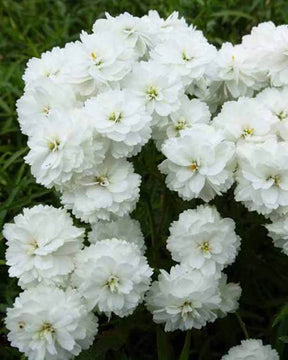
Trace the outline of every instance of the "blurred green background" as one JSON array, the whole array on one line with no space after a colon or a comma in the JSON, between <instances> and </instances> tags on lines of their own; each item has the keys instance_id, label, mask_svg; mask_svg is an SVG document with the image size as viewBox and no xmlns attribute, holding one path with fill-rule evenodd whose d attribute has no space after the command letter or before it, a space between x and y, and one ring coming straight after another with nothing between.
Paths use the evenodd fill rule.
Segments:
<instances>
[{"instance_id":1,"label":"blurred green background","mask_svg":"<svg viewBox=\"0 0 288 360\"><path fill-rule=\"evenodd\" d=\"M204 32L210 41L219 47L223 41L239 42L242 35L250 31L251 27L262 21L271 20L278 24L288 23L288 1L282 0L140 0L0 0L0 210L0 228L26 206L32 206L40 202L60 206L58 195L36 184L22 158L27 153L26 138L20 134L15 109L15 100L21 96L23 89L22 75L27 61L30 57L38 56L44 51L78 38L81 29L89 30L96 19L104 16L105 10L114 16L125 11L141 16L151 9L157 9L162 16L168 16L174 9ZM230 347L239 343L244 338L243 321L250 336L260 338L276 347L283 360L288 359L288 354L285 344L288 340L288 309L285 305L288 299L288 258L275 249L261 224L265 220L254 214L249 214L241 205L234 203L231 192L224 198L218 198L214 201L222 215L231 217L237 222L237 231L243 239L242 250L235 263L227 271L230 280L241 283L243 289L238 316L233 314L208 326L201 331L192 331L191 360L218 360ZM109 325L103 317L100 333L92 349L81 354L79 359L86 360L155 360L178 360L185 337L183 333L164 334L161 328L153 324L150 316L142 305L134 315L124 320L113 318ZM183 202L174 194L165 189L163 178L157 170L156 165L162 158L152 144L148 144L138 158L133 160L137 171L143 176L145 185L141 189L141 200L134 215L141 223L149 249L148 256L151 266L168 268L173 264L164 248L170 222L176 219L181 210L197 205L199 201ZM26 359L9 346L3 321L6 307L11 305L19 291L16 280L9 278L4 259L5 243L1 237L0 248L0 311L2 315L0 326L0 360ZM154 248L150 245L153 240Z\"/></svg>"}]
</instances>

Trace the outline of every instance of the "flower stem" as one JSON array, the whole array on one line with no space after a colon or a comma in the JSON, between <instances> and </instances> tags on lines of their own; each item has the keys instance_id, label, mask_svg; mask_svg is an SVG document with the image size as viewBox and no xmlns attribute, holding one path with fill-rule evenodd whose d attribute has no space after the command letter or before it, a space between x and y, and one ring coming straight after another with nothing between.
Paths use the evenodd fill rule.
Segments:
<instances>
[{"instance_id":1,"label":"flower stem","mask_svg":"<svg viewBox=\"0 0 288 360\"><path fill-rule=\"evenodd\" d=\"M191 341L191 330L190 330L186 332L185 342L180 355L179 360L191 360L191 357L189 357Z\"/></svg>"},{"instance_id":2,"label":"flower stem","mask_svg":"<svg viewBox=\"0 0 288 360\"><path fill-rule=\"evenodd\" d=\"M249 335L245 324L240 315L238 312L235 312L235 314L242 330L245 336L246 341L248 338L249 340Z\"/></svg>"}]
</instances>

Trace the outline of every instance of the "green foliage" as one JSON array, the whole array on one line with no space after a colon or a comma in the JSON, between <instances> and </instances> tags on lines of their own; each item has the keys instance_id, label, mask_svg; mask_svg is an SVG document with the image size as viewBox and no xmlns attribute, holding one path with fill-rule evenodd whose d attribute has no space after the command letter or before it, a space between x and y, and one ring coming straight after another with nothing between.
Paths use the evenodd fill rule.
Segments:
<instances>
[{"instance_id":1,"label":"green foliage","mask_svg":"<svg viewBox=\"0 0 288 360\"><path fill-rule=\"evenodd\" d=\"M135 15L142 15L150 9L157 9L163 17L177 9L187 20L203 31L210 41L217 45L225 41L238 42L242 35L250 31L251 27L261 21L272 20L277 24L288 23L288 1L282 0L95 0L0 0L0 191L0 226L9 221L25 206L32 206L40 202L60 206L58 194L36 184L23 160L27 151L26 138L20 134L16 119L15 100L20 97L23 90L22 76L27 60L56 45L63 46L67 41L76 40L81 29L89 30L94 21L107 11L114 15L127 11ZM234 203L231 192L224 198L217 198L214 202L223 215L231 217L237 222L237 232L243 238L242 248L235 264L228 269L229 280L241 283L243 290L238 317L231 315L224 319L219 320L200 331L194 329L191 333L192 341L181 332L167 334L153 324L151 316L142 305L132 316L121 320L114 318L108 323L101 319L100 333L92 348L80 354L78 360L155 360L189 359L208 360L218 359L232 346L245 337L245 328L251 337L261 338L277 348L283 360L288 358L287 346L288 334L288 287L288 258L275 249L262 226L264 219L254 214L249 214L241 205ZM184 202L164 187L164 180L155 166L161 161L161 156L150 142L134 162L136 169L142 176L141 200L134 215L141 222L148 248L149 263L156 268L155 277L159 268L169 269L172 263L165 247L169 224L185 209L197 205L199 201ZM11 306L19 291L16 280L9 278L4 259L5 243L1 237L0 248L0 310L3 319L7 307ZM10 347L3 320L0 324L0 358L7 360L25 359L17 350Z\"/></svg>"}]
</instances>

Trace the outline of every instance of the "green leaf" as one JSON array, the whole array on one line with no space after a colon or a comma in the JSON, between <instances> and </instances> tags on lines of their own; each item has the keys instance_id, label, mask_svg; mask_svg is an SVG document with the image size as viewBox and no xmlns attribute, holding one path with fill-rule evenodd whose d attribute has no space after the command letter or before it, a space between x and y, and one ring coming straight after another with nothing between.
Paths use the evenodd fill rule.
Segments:
<instances>
[{"instance_id":1,"label":"green leaf","mask_svg":"<svg viewBox=\"0 0 288 360\"><path fill-rule=\"evenodd\" d=\"M279 340L285 343L288 343L288 336L281 336L280 335Z\"/></svg>"},{"instance_id":2,"label":"green leaf","mask_svg":"<svg viewBox=\"0 0 288 360\"><path fill-rule=\"evenodd\" d=\"M280 311L276 316L274 320L272 325L273 327L280 323L282 320L288 316L288 304L286 304Z\"/></svg>"}]
</instances>

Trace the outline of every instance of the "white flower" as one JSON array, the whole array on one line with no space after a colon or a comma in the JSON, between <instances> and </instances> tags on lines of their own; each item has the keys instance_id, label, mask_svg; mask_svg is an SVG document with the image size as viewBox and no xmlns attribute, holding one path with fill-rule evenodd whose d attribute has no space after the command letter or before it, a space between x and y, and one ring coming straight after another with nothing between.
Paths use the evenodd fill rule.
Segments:
<instances>
[{"instance_id":1,"label":"white flower","mask_svg":"<svg viewBox=\"0 0 288 360\"><path fill-rule=\"evenodd\" d=\"M234 347L229 350L228 354L222 357L221 360L276 360L280 360L278 353L269 345L264 346L262 340L248 339L250 340L242 340L240 345Z\"/></svg>"},{"instance_id":2,"label":"white flower","mask_svg":"<svg viewBox=\"0 0 288 360\"><path fill-rule=\"evenodd\" d=\"M113 18L109 13L105 13L107 19L99 19L94 23L93 28L93 32L96 33L108 31L111 32L115 32L116 34L120 34L135 51L140 58L147 54L147 52L152 46L153 42L152 31L151 26L147 26L147 22L145 18L139 18L130 14L126 12L120 15Z\"/></svg>"},{"instance_id":3,"label":"white flower","mask_svg":"<svg viewBox=\"0 0 288 360\"><path fill-rule=\"evenodd\" d=\"M211 275L217 274L225 267L234 261L240 246L240 239L235 233L235 224L233 220L229 218L222 218L216 208L207 205L187 210L181 213L178 220L173 222L170 227L170 235L167 241L167 248L171 253L173 260L186 264L195 269L201 270L204 274Z\"/></svg>"},{"instance_id":4,"label":"white flower","mask_svg":"<svg viewBox=\"0 0 288 360\"><path fill-rule=\"evenodd\" d=\"M49 188L56 185L60 187L70 181L73 175L84 171L101 162L104 158L106 150L105 142L94 138L92 129L88 122L78 112L68 115L66 112L55 111L50 112L46 122L41 124L29 139L28 144L30 151L24 160L31 166L31 172L39 183Z\"/></svg>"},{"instance_id":5,"label":"white flower","mask_svg":"<svg viewBox=\"0 0 288 360\"><path fill-rule=\"evenodd\" d=\"M283 142L279 143L275 140L270 140L263 143L248 143L241 145L238 149L238 170L236 174L236 179L238 184L235 190L235 199L244 203L247 208L252 211L256 210L259 214L269 214L274 210L280 210L288 205L288 150L287 143Z\"/></svg>"},{"instance_id":6,"label":"white flower","mask_svg":"<svg viewBox=\"0 0 288 360\"><path fill-rule=\"evenodd\" d=\"M270 76L272 85L279 86L288 85L288 29L287 25L276 26L271 22L260 23L257 27L253 27L251 34L243 37L243 45L253 53L254 57L254 61L260 69L266 70Z\"/></svg>"},{"instance_id":7,"label":"white flower","mask_svg":"<svg viewBox=\"0 0 288 360\"><path fill-rule=\"evenodd\" d=\"M147 15L146 15L141 18L145 21L147 28L151 28L153 34L154 46L161 42L172 36L176 33L180 34L182 32L186 32L188 27L186 21L183 17L179 19L179 13L175 11L169 15L166 19L161 18L158 12L154 10L150 10Z\"/></svg>"},{"instance_id":8,"label":"white flower","mask_svg":"<svg viewBox=\"0 0 288 360\"><path fill-rule=\"evenodd\" d=\"M256 99L266 107L273 115L275 119L275 123L273 129L279 137L280 139L288 141L288 105L287 101L288 93L288 87L283 88L267 88L257 95Z\"/></svg>"},{"instance_id":9,"label":"white flower","mask_svg":"<svg viewBox=\"0 0 288 360\"><path fill-rule=\"evenodd\" d=\"M227 275L223 273L219 281L219 285L221 300L220 307L218 311L217 309L217 315L222 318L226 316L228 314L226 313L231 313L235 312L238 308L239 307L239 303L238 302L241 295L242 291L241 287L237 284L233 283L227 283Z\"/></svg>"},{"instance_id":10,"label":"white flower","mask_svg":"<svg viewBox=\"0 0 288 360\"><path fill-rule=\"evenodd\" d=\"M95 243L101 240L115 238L125 239L127 242L136 244L143 254L146 248L143 235L141 229L139 221L133 219L128 216L126 216L109 222L100 220L96 223L92 225L92 231L88 235L90 243Z\"/></svg>"},{"instance_id":11,"label":"white flower","mask_svg":"<svg viewBox=\"0 0 288 360\"><path fill-rule=\"evenodd\" d=\"M161 116L166 116L178 109L180 105L179 96L182 95L184 90L182 82L168 73L163 66L155 62L150 61L148 62L141 62L134 65L132 73L125 79L124 84L126 88L142 99L143 104L145 104L148 112L151 114L155 113Z\"/></svg>"},{"instance_id":12,"label":"white flower","mask_svg":"<svg viewBox=\"0 0 288 360\"><path fill-rule=\"evenodd\" d=\"M67 360L72 359L80 353L82 349L86 349L90 347L94 338L98 331L98 320L92 313L88 312L82 301L81 296L74 290L69 289L65 291L57 288L39 285L38 287L23 291L15 301L13 308L9 308L7 312L6 325L9 331L8 338L12 346L16 347L27 356L29 360Z\"/></svg>"},{"instance_id":13,"label":"white flower","mask_svg":"<svg viewBox=\"0 0 288 360\"><path fill-rule=\"evenodd\" d=\"M161 323L165 323L165 331L173 331L179 329L184 331L194 328L199 329L206 325L207 322L212 322L217 318L216 311L219 307L221 301L218 286L218 282L214 276L204 276L201 272L182 265L177 265L171 268L169 273L162 269L157 281L153 282L151 287L147 295L146 300L148 310L153 314L153 319L157 324Z\"/></svg>"},{"instance_id":14,"label":"white flower","mask_svg":"<svg viewBox=\"0 0 288 360\"><path fill-rule=\"evenodd\" d=\"M89 34L82 32L80 36L81 40L74 43L67 44L65 49L67 53L67 66L65 74L67 81L75 85L76 89L83 95L90 95L104 86L108 86L123 79L131 69L132 65L135 60L135 54L129 43L115 33L106 31L105 32Z\"/></svg>"},{"instance_id":15,"label":"white flower","mask_svg":"<svg viewBox=\"0 0 288 360\"><path fill-rule=\"evenodd\" d=\"M76 100L74 92L70 86L62 84L56 84L50 79L45 78L27 89L23 96L17 101L17 105L18 121L19 121L22 133L28 135L32 135L37 129L48 121L47 119L50 112L54 110L59 110L68 113L72 111L78 104Z\"/></svg>"},{"instance_id":16,"label":"white flower","mask_svg":"<svg viewBox=\"0 0 288 360\"><path fill-rule=\"evenodd\" d=\"M34 57L29 60L27 64L27 67L23 76L23 80L25 81L26 88L35 86L33 84L34 82L41 83L42 80L48 78L57 83L61 83L65 82L63 76L63 70L66 64L66 56L65 49L60 49L59 47L55 47L50 51L42 53L41 58L36 58Z\"/></svg>"},{"instance_id":17,"label":"white flower","mask_svg":"<svg viewBox=\"0 0 288 360\"><path fill-rule=\"evenodd\" d=\"M268 80L267 71L260 69L256 62L253 52L241 45L236 45L234 46L230 43L224 43L219 51L215 61L210 68L210 75L214 83L212 86L214 91L218 90L218 96L224 96L224 98L237 98L241 96L253 96L254 92L263 88L267 85Z\"/></svg>"},{"instance_id":18,"label":"white flower","mask_svg":"<svg viewBox=\"0 0 288 360\"><path fill-rule=\"evenodd\" d=\"M268 138L273 136L273 127L276 121L275 117L271 113L264 105L251 98L241 98L236 101L229 101L224 104L221 111L213 120L213 125L217 128L223 130L226 139L236 142L251 141L263 141Z\"/></svg>"},{"instance_id":19,"label":"white flower","mask_svg":"<svg viewBox=\"0 0 288 360\"><path fill-rule=\"evenodd\" d=\"M99 94L96 98L92 98L85 103L84 112L91 122L96 131L104 137L110 140L111 155L116 158L136 155L144 144L147 143L151 135L151 126L150 128L151 119L150 115L146 112L145 106L139 97L125 90L112 90Z\"/></svg>"},{"instance_id":20,"label":"white flower","mask_svg":"<svg viewBox=\"0 0 288 360\"><path fill-rule=\"evenodd\" d=\"M84 230L73 226L72 216L63 209L57 209L51 206L39 205L29 209L25 208L22 214L17 215L14 219L14 223L8 223L4 225L3 235L7 240L7 245L6 258L10 276L19 278L19 285L24 288L35 286L39 283L55 284L64 286L69 275L74 269L73 259L75 254L81 250L84 234Z\"/></svg>"},{"instance_id":21,"label":"white flower","mask_svg":"<svg viewBox=\"0 0 288 360\"><path fill-rule=\"evenodd\" d=\"M181 135L183 131L193 127L194 124L209 123L211 115L208 106L203 102L197 99L190 100L185 94L180 100L181 102L180 106L178 110L174 112L172 112L168 118L164 119L159 118L159 120L153 128L153 138L156 142L157 146L160 151L163 141L170 137L175 137Z\"/></svg>"},{"instance_id":22,"label":"white flower","mask_svg":"<svg viewBox=\"0 0 288 360\"><path fill-rule=\"evenodd\" d=\"M223 134L212 127L204 124L195 126L180 137L167 139L162 147L162 152L168 158L159 165L160 171L168 176L166 178L166 183L169 189L176 191L185 200L190 200L194 198L200 198L208 202L218 194L219 195L229 189L233 183L234 155L234 144L224 140Z\"/></svg>"},{"instance_id":23,"label":"white flower","mask_svg":"<svg viewBox=\"0 0 288 360\"><path fill-rule=\"evenodd\" d=\"M163 65L166 70L167 74L172 74L176 77L181 78L185 85L189 85L193 80L201 78L204 74L208 65L214 60L217 54L215 47L209 44L202 32L190 27L184 32L176 32L165 41L156 46L150 53L151 59L158 63Z\"/></svg>"},{"instance_id":24,"label":"white flower","mask_svg":"<svg viewBox=\"0 0 288 360\"><path fill-rule=\"evenodd\" d=\"M109 317L113 313L121 317L127 316L133 313L138 304L143 301L144 293L148 290L151 279L152 270L149 266L145 257L141 254L139 249L135 244L129 243L124 240L114 238L98 241L83 250L78 256L76 260L76 268L72 280L75 286L77 286L80 293L86 299L89 309L94 309L99 312L103 312Z\"/></svg>"},{"instance_id":25,"label":"white flower","mask_svg":"<svg viewBox=\"0 0 288 360\"><path fill-rule=\"evenodd\" d=\"M124 159L117 160L112 158L106 158L103 163L85 174L76 178L71 187L64 190L61 200L65 207L72 210L73 214L83 221L93 223L99 219L110 220L111 215L124 216L134 210L139 197L139 189L141 178L138 174L134 173L133 165Z\"/></svg>"},{"instance_id":26,"label":"white flower","mask_svg":"<svg viewBox=\"0 0 288 360\"><path fill-rule=\"evenodd\" d=\"M266 224L265 227L266 227L268 231L268 235L273 239L273 242L276 247L281 248L283 253L287 255L288 255L288 220L287 216L284 216L274 221L270 224Z\"/></svg>"}]
</instances>

